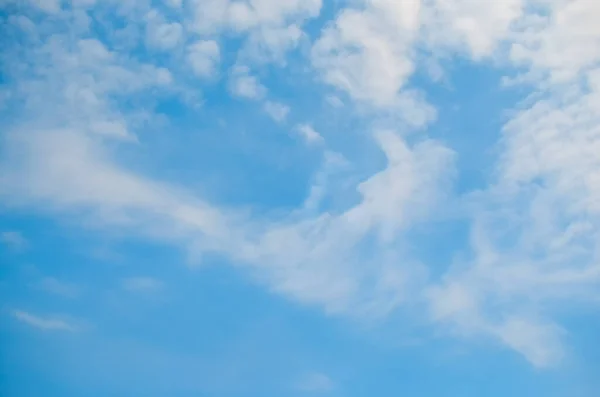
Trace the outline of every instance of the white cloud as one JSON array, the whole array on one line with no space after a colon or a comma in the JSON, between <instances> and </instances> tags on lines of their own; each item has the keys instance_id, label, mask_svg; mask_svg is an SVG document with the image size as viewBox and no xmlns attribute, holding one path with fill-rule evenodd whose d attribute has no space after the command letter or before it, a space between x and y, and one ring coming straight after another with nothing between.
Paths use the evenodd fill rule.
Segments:
<instances>
[{"instance_id":1,"label":"white cloud","mask_svg":"<svg viewBox=\"0 0 600 397\"><path fill-rule=\"evenodd\" d=\"M251 75L248 67L238 65L233 68L231 74L229 84L229 91L235 96L250 99L261 99L266 93L266 89L255 76Z\"/></svg>"},{"instance_id":2,"label":"white cloud","mask_svg":"<svg viewBox=\"0 0 600 397\"><path fill-rule=\"evenodd\" d=\"M319 15L322 4L322 0L243 0L239 1L221 0L190 0L186 6L191 13L191 22L185 26L201 35L214 36L220 34L232 34L242 39L241 49L237 54L237 64L242 65L254 65L274 62L282 66L286 64L286 54L291 50L297 48L304 35L302 28L304 22ZM256 77L247 72L231 78L230 91L236 96L253 99L262 98L266 91Z\"/></svg>"},{"instance_id":3,"label":"white cloud","mask_svg":"<svg viewBox=\"0 0 600 397\"><path fill-rule=\"evenodd\" d=\"M189 0L189 7L192 14L193 26L192 26L198 33L205 34L212 34L217 33L226 27L227 17L230 0Z\"/></svg>"},{"instance_id":4,"label":"white cloud","mask_svg":"<svg viewBox=\"0 0 600 397\"><path fill-rule=\"evenodd\" d=\"M45 12L50 14L54 14L59 13L61 9L60 0L28 0L31 5Z\"/></svg>"},{"instance_id":5,"label":"white cloud","mask_svg":"<svg viewBox=\"0 0 600 397\"><path fill-rule=\"evenodd\" d=\"M85 7L91 7L95 5L97 1L98 0L71 0L71 2L74 6Z\"/></svg>"},{"instance_id":6,"label":"white cloud","mask_svg":"<svg viewBox=\"0 0 600 397\"><path fill-rule=\"evenodd\" d=\"M313 372L306 375L298 382L297 387L300 390L305 392L317 394L330 392L335 389L335 384L332 379L325 374L317 372Z\"/></svg>"},{"instance_id":7,"label":"white cloud","mask_svg":"<svg viewBox=\"0 0 600 397\"><path fill-rule=\"evenodd\" d=\"M154 10L147 15L146 36L146 42L149 47L155 49L165 51L171 50L179 45L183 39L183 28L181 24L177 22L165 22L164 17Z\"/></svg>"},{"instance_id":8,"label":"white cloud","mask_svg":"<svg viewBox=\"0 0 600 397\"><path fill-rule=\"evenodd\" d=\"M582 302L597 302L599 298L600 274L599 252L596 242L600 236L600 165L600 120L595 109L600 107L599 71L593 69L600 63L600 53L595 50L600 36L593 22L600 9L595 2L584 1L542 1L519 19L520 2L492 2L494 7L513 7L512 13L498 10L494 18L500 18L496 34L479 36L481 47L475 41L470 44L473 57L486 55L504 42L510 50L507 59L524 68L524 75L515 82L536 83L536 93L520 109L514 110L504 128L496 181L491 182L487 190L477 195L470 215L473 220L471 235L472 259L451 269L441 284L429 289L430 313L436 320L451 324L462 335L483 334L494 338L520 353L537 367L555 365L565 354L562 338L564 331L551 319L559 307L567 310ZM492 24L489 18L481 18L482 22Z\"/></svg>"},{"instance_id":9,"label":"white cloud","mask_svg":"<svg viewBox=\"0 0 600 397\"><path fill-rule=\"evenodd\" d=\"M274 26L278 27L285 26L291 22L315 17L319 14L321 7L321 0L290 0L286 1L268 0L231 1L227 0L193 0L192 5L195 18L195 28L201 32L212 32L228 28L240 32L250 30L262 26Z\"/></svg>"},{"instance_id":10,"label":"white cloud","mask_svg":"<svg viewBox=\"0 0 600 397\"><path fill-rule=\"evenodd\" d=\"M251 61L258 62L276 62L280 64L285 64L285 56L287 52L298 46L300 41L304 34L298 25L292 25L284 27L262 27L254 30L248 35L248 39L240 54L241 59L247 58Z\"/></svg>"},{"instance_id":11,"label":"white cloud","mask_svg":"<svg viewBox=\"0 0 600 397\"><path fill-rule=\"evenodd\" d=\"M378 144L388 160L380 170L349 190L356 188L358 202L344 209L327 213L294 213L274 221L211 204L178 186L133 172L119 163L117 153L125 135L134 137L132 116L127 108L118 108L116 98L136 98L159 89L169 82L163 69L142 63L98 40L57 36L35 51L27 52L28 58L13 60L31 66L36 73L12 76L18 85L17 93L29 106L12 115L15 121L2 137L3 156L0 165L0 197L3 203L48 213L75 214L89 226L104 228L118 227L122 231L149 238L166 239L191 250L217 252L250 269L249 273L269 289L302 303L322 307L326 312L358 316L382 316L395 309L422 281L421 267L408 260L392 243L400 239L410 226L426 217L439 194L438 182L446 179L452 167L452 153L436 142L426 141L412 146L394 132L378 134ZM237 65L231 72L230 88L235 95L255 99L264 97L266 90L246 67ZM269 14L269 8L260 8L262 20L278 24L288 18ZM296 6L311 12L318 2L295 2ZM155 284L139 281L124 283L133 288ZM309 129L308 139L319 140L316 131ZM121 142L110 142L117 135Z\"/></svg>"},{"instance_id":12,"label":"white cloud","mask_svg":"<svg viewBox=\"0 0 600 397\"><path fill-rule=\"evenodd\" d=\"M103 120L101 121L95 121L90 124L90 131L102 135L113 138L124 140L130 140L134 141L137 139L129 133L126 124L121 120L113 121L109 121Z\"/></svg>"},{"instance_id":13,"label":"white cloud","mask_svg":"<svg viewBox=\"0 0 600 397\"><path fill-rule=\"evenodd\" d=\"M597 21L600 17L600 2L586 0L556 1L541 2L542 9L539 14L528 15L522 23L523 27L518 30L510 51L511 60L519 65L527 66L535 73L549 74L550 80L557 83L568 81L578 76L581 71L597 65L600 60L600 31L597 27Z\"/></svg>"},{"instance_id":14,"label":"white cloud","mask_svg":"<svg viewBox=\"0 0 600 397\"><path fill-rule=\"evenodd\" d=\"M322 136L318 132L314 130L314 128L307 124L304 124L297 126L297 130L300 135L305 141L306 143L311 145L321 143L324 141Z\"/></svg>"},{"instance_id":15,"label":"white cloud","mask_svg":"<svg viewBox=\"0 0 600 397\"><path fill-rule=\"evenodd\" d=\"M284 56L285 52L295 47L302 36L301 24L307 19L319 16L322 4L321 0L256 0L240 1L218 0L194 0L190 2L193 16L192 28L203 34L213 34L225 31L248 35L244 48L243 62L249 59L255 61L269 61L284 62Z\"/></svg>"},{"instance_id":16,"label":"white cloud","mask_svg":"<svg viewBox=\"0 0 600 397\"><path fill-rule=\"evenodd\" d=\"M344 106L344 104L342 100L338 97L334 95L330 95L326 97L326 102L331 106L335 108L340 108Z\"/></svg>"},{"instance_id":17,"label":"white cloud","mask_svg":"<svg viewBox=\"0 0 600 397\"><path fill-rule=\"evenodd\" d=\"M474 59L490 56L502 41L511 36L513 23L521 16L522 0L484 2L471 0L460 0L456 1L436 0L429 2L418 0L403 1L381 0L356 2L363 7L345 9L337 17L332 25L324 29L321 36L314 44L311 55L313 66L320 71L325 82L348 93L354 100L377 107L398 107L398 98L415 69L416 55L415 46L425 46L436 56L442 56L450 51L465 51Z\"/></svg>"},{"instance_id":18,"label":"white cloud","mask_svg":"<svg viewBox=\"0 0 600 397\"><path fill-rule=\"evenodd\" d=\"M444 178L452 178L452 165L454 153L435 141L424 141L411 148L402 140L397 138L392 132L379 132L376 136L380 146L387 156L388 166L385 171L378 173L358 186L358 190L363 196L363 203L351 211L353 221L364 222L379 226L382 239L387 240L392 238L398 230L410 222L412 217L422 217L435 200L441 198L440 192L435 190L445 188L450 181ZM407 212L407 206L412 209Z\"/></svg>"},{"instance_id":19,"label":"white cloud","mask_svg":"<svg viewBox=\"0 0 600 397\"><path fill-rule=\"evenodd\" d=\"M76 298L80 292L80 288L76 285L64 282L52 277L46 277L41 280L35 283L34 282L34 287L41 290L51 294L67 298Z\"/></svg>"},{"instance_id":20,"label":"white cloud","mask_svg":"<svg viewBox=\"0 0 600 397\"><path fill-rule=\"evenodd\" d=\"M151 68L155 79L146 79L139 71L149 69L129 60L125 62L99 42L87 41L75 47L77 51L71 52L53 42L54 62L35 62L36 67L44 68L48 81L36 83L36 89L22 92L28 98L48 99L31 103L34 119L26 110L3 137L3 148L8 154L0 164L0 189L2 201L15 205L64 214L75 213L89 225L106 228L117 226L124 231L150 238L167 239L192 250L217 252L240 264L245 264L257 281L272 290L299 302L321 307L328 313L341 313L353 316L382 316L393 310L422 283L422 270L391 245L414 223L426 218L439 193L439 182L445 180L452 167L452 154L434 141L425 141L412 147L394 133L379 134L378 143L389 161L385 167L357 186L359 202L341 212L292 214L275 223L210 204L179 187L132 172L118 163L111 145L89 130L90 123L76 123L63 116L74 109L87 111L88 120L100 122L109 116L128 121L128 115L110 106L111 94L134 95L156 85L156 70ZM236 66L231 74L233 92L244 97L259 98L266 91L244 66ZM65 71L70 77L72 101L55 100L55 95L62 94ZM83 84L84 73L94 73L93 85ZM44 114L47 103L54 103L53 113ZM28 83L31 76L21 76L20 83ZM75 66L66 63L66 59L76 59Z\"/></svg>"},{"instance_id":21,"label":"white cloud","mask_svg":"<svg viewBox=\"0 0 600 397\"><path fill-rule=\"evenodd\" d=\"M13 77L26 80L12 89L13 99L27 101L27 109L37 109L36 123L67 124L73 128L110 139L136 141L131 129L136 127L136 113L132 112L126 116L117 109L115 98L125 95L133 97L150 88L156 89L155 94L160 96L161 90L167 90L172 78L168 70L148 64L139 63L128 57L123 57L111 50L103 43L93 38L81 39L53 35L30 51L14 58L13 62L22 65L33 65L36 74Z\"/></svg>"},{"instance_id":22,"label":"white cloud","mask_svg":"<svg viewBox=\"0 0 600 397\"><path fill-rule=\"evenodd\" d=\"M0 242L8 246L13 249L18 250L23 250L29 246L29 242L20 232L16 231L4 231L0 233Z\"/></svg>"},{"instance_id":23,"label":"white cloud","mask_svg":"<svg viewBox=\"0 0 600 397\"><path fill-rule=\"evenodd\" d=\"M418 25L419 0L403 1L402 2L380 1L368 2L364 9L348 9L341 12L332 26L326 28L312 49L312 63L322 74L326 82L346 92L353 98L379 107L394 105L399 92L404 86L414 69L411 45Z\"/></svg>"},{"instance_id":24,"label":"white cloud","mask_svg":"<svg viewBox=\"0 0 600 397\"><path fill-rule=\"evenodd\" d=\"M582 0L504 1L448 0L416 1L369 0L353 2L328 23L311 49L311 63L326 83L347 95L343 99L388 114L399 114L414 127L429 123L434 113L420 94L408 84L421 59L441 61L458 55L478 60L490 57L504 64L510 62L525 74L515 81L534 83L535 95L512 114L504 129L496 178L465 205L472 220L470 254L433 284L427 281L424 269L404 251L404 233L449 203L445 199L453 173L453 153L441 144L424 138L405 140L393 132L376 134L376 139L387 160L386 166L357 185L357 202L318 212L336 166L324 164L301 209L274 221L211 204L180 187L136 173L120 165L114 145L135 141L140 115L118 106L122 99L155 98L178 82L177 72L138 61L123 48L135 48L137 23L143 34L143 17L148 11L142 3L123 6L123 14L140 17L128 27L129 47L99 41L89 32L83 36L51 35L50 23L13 18L10 23L28 31L29 45L2 56L14 63L9 78L16 83L7 100L25 104L2 137L3 156L0 165L0 198L4 203L52 213L73 213L97 227L114 227L150 238L166 239L191 250L214 251L250 268L252 276L269 288L297 301L322 307L326 312L350 315L386 315L404 301L425 296L431 318L463 336L475 334L488 336L525 355L535 366L551 365L564 354L560 327L553 323L551 308L598 300L600 217L600 118L599 32L596 26L600 11L597 2ZM234 96L261 100L268 91L246 65L259 61L286 63L285 54L300 44L304 20L319 15L321 1L252 1L200 0L187 2L183 19L167 23L162 16L149 21L146 42L152 48L170 50L184 44L182 27L194 29L203 38L184 49L182 61L200 78L214 77L222 57L217 42L220 32L241 39L243 48L229 77L228 87ZM16 311L15 317L42 328L67 329L69 324ZM267 101L264 108L274 119L285 119L285 107ZM309 142L323 141L318 133L307 124L296 129ZM153 289L153 281L143 279L124 281L123 288ZM60 12L60 2L36 1L45 12Z\"/></svg>"},{"instance_id":25,"label":"white cloud","mask_svg":"<svg viewBox=\"0 0 600 397\"><path fill-rule=\"evenodd\" d=\"M96 141L82 133L72 130L33 130L26 134L9 134L7 143L13 151L24 156L18 161L0 166L3 176L0 180L0 189L5 200L12 201L16 206L37 203L45 208L58 210L75 207L86 209L97 216L99 221L103 218L127 225L136 223L136 217L128 211L148 211L154 214L149 219L148 232L159 233L151 223L165 216L176 222L189 223L188 227L201 231L206 226L207 236L221 229L221 214L201 202L191 198L169 187L130 173L115 165L104 147L97 145Z\"/></svg>"},{"instance_id":26,"label":"white cloud","mask_svg":"<svg viewBox=\"0 0 600 397\"><path fill-rule=\"evenodd\" d=\"M165 0L164 2L170 7L177 9L180 9L182 6L183 0Z\"/></svg>"},{"instance_id":27,"label":"white cloud","mask_svg":"<svg viewBox=\"0 0 600 397\"><path fill-rule=\"evenodd\" d=\"M18 320L28 325L41 330L48 331L64 331L73 332L77 330L77 327L64 320L56 318L43 317L39 316L23 311L19 310L15 310L12 314Z\"/></svg>"},{"instance_id":28,"label":"white cloud","mask_svg":"<svg viewBox=\"0 0 600 397\"><path fill-rule=\"evenodd\" d=\"M544 367L556 364L561 360L564 354L561 341L559 340L560 330L556 327L552 325L540 324L528 319L511 318L506 321L499 327L495 329L502 341L515 350L520 352L534 365L538 367Z\"/></svg>"},{"instance_id":29,"label":"white cloud","mask_svg":"<svg viewBox=\"0 0 600 397\"><path fill-rule=\"evenodd\" d=\"M432 141L411 149L393 133L380 134L380 144L388 159L388 166L357 187L362 199L358 204L337 215L324 213L287 224L269 226L253 245L245 244L230 255L258 267L260 279L268 281L272 289L304 303L322 305L327 312L361 316L377 316L386 314L403 301L411 289L419 285L422 270L409 261L402 261L401 254L386 244L402 238L402 232L412 224L427 215L427 210L438 197L438 184L432 183L434 179L444 179L452 158L451 153ZM362 250L363 239L374 238L378 248L375 252ZM378 280L372 284L367 279Z\"/></svg>"},{"instance_id":30,"label":"white cloud","mask_svg":"<svg viewBox=\"0 0 600 397\"><path fill-rule=\"evenodd\" d=\"M492 55L500 43L511 35L512 24L522 15L524 4L523 0L509 0L497 1L457 0L453 1L441 0L435 0L424 8L422 17L424 26L423 31L424 39L434 52L449 47L460 51L464 49L473 59L480 59Z\"/></svg>"},{"instance_id":31,"label":"white cloud","mask_svg":"<svg viewBox=\"0 0 600 397\"><path fill-rule=\"evenodd\" d=\"M383 315L398 305L407 289L417 285L407 282L420 272L409 263L403 264L396 252L381 248L381 253L360 252L361 241L372 234L380 235L382 245L402 235L401 231L426 214L438 195L436 179L445 177L451 157L449 152L431 141L410 148L394 134L382 134L380 143L389 160L389 166L358 186L362 199L360 203L339 215L318 215L274 224L260 220L247 220L196 199L176 187L135 175L117 166L105 149L84 135L66 129L25 134L13 134L6 148L22 154L18 163L3 166L2 192L8 192L22 205L35 205L50 211L75 211L87 213L95 224L105 227L116 225L132 233L178 241L188 248L216 251L250 267L259 281L275 291L306 304L322 306L327 312L354 315ZM373 284L366 280L379 280Z\"/></svg>"},{"instance_id":32,"label":"white cloud","mask_svg":"<svg viewBox=\"0 0 600 397\"><path fill-rule=\"evenodd\" d=\"M324 160L321 169L313 176L313 180L308 195L305 200L303 206L303 210L308 211L312 211L317 210L322 200L329 191L329 183L332 176L349 167L349 162L345 157L338 153L327 150L325 150L323 158Z\"/></svg>"},{"instance_id":33,"label":"white cloud","mask_svg":"<svg viewBox=\"0 0 600 397\"><path fill-rule=\"evenodd\" d=\"M130 277L132 278L127 278L122 281L122 285L124 289L131 292L148 293L152 293L157 292L163 289L164 283L157 279L149 277Z\"/></svg>"},{"instance_id":34,"label":"white cloud","mask_svg":"<svg viewBox=\"0 0 600 397\"><path fill-rule=\"evenodd\" d=\"M218 44L213 40L201 40L187 46L187 60L196 76L204 78L210 78L217 74L220 61L220 52Z\"/></svg>"},{"instance_id":35,"label":"white cloud","mask_svg":"<svg viewBox=\"0 0 600 397\"><path fill-rule=\"evenodd\" d=\"M270 101L266 101L264 107L267 114L274 120L278 122L284 122L287 117L291 109L287 105L280 103Z\"/></svg>"}]
</instances>

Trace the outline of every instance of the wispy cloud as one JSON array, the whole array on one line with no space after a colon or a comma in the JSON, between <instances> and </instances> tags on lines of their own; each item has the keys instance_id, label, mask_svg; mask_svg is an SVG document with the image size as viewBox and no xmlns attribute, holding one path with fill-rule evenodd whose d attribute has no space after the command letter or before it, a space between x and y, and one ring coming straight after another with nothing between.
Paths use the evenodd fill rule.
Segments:
<instances>
[{"instance_id":1,"label":"wispy cloud","mask_svg":"<svg viewBox=\"0 0 600 397\"><path fill-rule=\"evenodd\" d=\"M313 372L303 376L297 384L297 388L302 391L314 394L322 394L330 392L334 390L336 386L334 381L330 377L323 373L317 372Z\"/></svg>"},{"instance_id":2,"label":"wispy cloud","mask_svg":"<svg viewBox=\"0 0 600 397\"><path fill-rule=\"evenodd\" d=\"M79 295L81 291L80 287L74 284L68 283L65 282L52 277L46 277L41 280L33 284L34 287L45 292L55 295L67 298L75 298Z\"/></svg>"},{"instance_id":3,"label":"wispy cloud","mask_svg":"<svg viewBox=\"0 0 600 397\"><path fill-rule=\"evenodd\" d=\"M0 233L0 242L14 250L20 251L26 249L29 245L28 240L20 232L16 231L4 231Z\"/></svg>"},{"instance_id":4,"label":"wispy cloud","mask_svg":"<svg viewBox=\"0 0 600 397\"><path fill-rule=\"evenodd\" d=\"M18 320L28 325L41 330L48 331L64 331L73 332L77 330L77 327L65 320L51 317L44 317L40 316L24 311L18 310L13 311L13 316Z\"/></svg>"},{"instance_id":5,"label":"wispy cloud","mask_svg":"<svg viewBox=\"0 0 600 397\"><path fill-rule=\"evenodd\" d=\"M126 290L131 292L142 293L153 293L161 291L164 287L164 283L157 279L150 277L131 277L122 280L122 287Z\"/></svg>"}]
</instances>

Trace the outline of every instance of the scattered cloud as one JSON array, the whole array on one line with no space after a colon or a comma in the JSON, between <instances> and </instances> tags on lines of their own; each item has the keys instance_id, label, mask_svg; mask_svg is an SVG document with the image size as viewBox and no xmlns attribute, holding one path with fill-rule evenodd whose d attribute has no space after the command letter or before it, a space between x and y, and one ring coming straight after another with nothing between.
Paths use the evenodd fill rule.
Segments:
<instances>
[{"instance_id":1,"label":"scattered cloud","mask_svg":"<svg viewBox=\"0 0 600 397\"><path fill-rule=\"evenodd\" d=\"M551 308L598 300L600 239L600 60L599 3L587 0L507 1L356 1L344 4L310 44L302 26L321 12L321 0L261 1L189 0L182 9L182 1L169 1L170 10L139 3L118 10L129 26L110 26L108 37L97 36L85 20L94 17L94 3L29 0L19 16L4 18L2 27L19 39L2 51L8 85L2 96L9 122L1 135L0 196L3 205L49 214L71 213L109 231L111 227L150 239L167 240L187 249L215 252L246 268L258 283L295 301L320 307L326 312L362 318L385 317L404 304L422 307L429 320L459 336L483 335L519 352L538 368L555 364L565 355L562 336L566 332L556 323ZM320 211L334 174L333 153L315 175L302 205L275 219L210 201L174 181L166 181L127 165L120 149L144 142L144 132L156 117L154 106L164 96L180 95L190 72L198 78L191 90L201 91L203 82L230 68L225 85L232 96L254 100L266 100L270 62L285 71L307 70L307 64L285 69L286 62L299 61L286 55L295 49L308 52L310 65L324 84L318 87L330 105L365 121L365 133L360 142L372 140L380 151L380 164L359 169L344 193L356 201ZM479 191L460 197L453 189L458 154L439 141L409 134L435 120L435 111L413 76L424 65L440 77L446 60L460 57L504 67L509 80L532 93L506 117L493 174ZM451 205L460 208L461 220L470 223L470 238L457 244L456 251L467 252L438 277L428 277L428 265L411 255L409 233ZM41 329L74 330L70 323L15 310L14 318ZM148 293L163 288L159 280L142 277L123 280L123 289ZM277 122L285 122L291 105L264 101L264 111ZM294 129L308 144L323 144L323 138L310 121ZM74 296L74 290L55 279L44 279L39 287L57 295ZM18 231L1 232L1 242L19 250L28 244ZM233 38L240 47L232 55L222 41ZM327 384L326 375L314 375L314 384ZM392 118L395 129L378 128ZM336 132L319 128L328 138ZM144 43L149 51L140 55Z\"/></svg>"}]
</instances>

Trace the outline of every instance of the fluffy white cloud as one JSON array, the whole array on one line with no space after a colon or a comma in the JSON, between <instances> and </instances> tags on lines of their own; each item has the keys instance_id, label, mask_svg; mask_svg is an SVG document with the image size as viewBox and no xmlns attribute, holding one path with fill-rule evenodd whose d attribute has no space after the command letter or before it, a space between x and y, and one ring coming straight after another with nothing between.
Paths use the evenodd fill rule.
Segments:
<instances>
[{"instance_id":1,"label":"fluffy white cloud","mask_svg":"<svg viewBox=\"0 0 600 397\"><path fill-rule=\"evenodd\" d=\"M411 45L418 26L419 0L398 2L382 1L368 2L364 9L350 9L342 11L332 26L326 28L312 50L312 61L314 66L322 72L323 78L326 82L346 92L355 99L379 106L389 106L394 104L400 90L406 83L414 68Z\"/></svg>"},{"instance_id":2,"label":"fluffy white cloud","mask_svg":"<svg viewBox=\"0 0 600 397\"><path fill-rule=\"evenodd\" d=\"M267 101L264 106L265 112L274 120L278 122L283 122L287 117L290 111L289 106L280 103L269 101Z\"/></svg>"},{"instance_id":3,"label":"fluffy white cloud","mask_svg":"<svg viewBox=\"0 0 600 397\"><path fill-rule=\"evenodd\" d=\"M566 1L554 0L541 2L542 8L539 13L527 16L522 23L522 29L518 30L510 51L511 60L516 63L531 68L533 73L548 74L553 83L565 82L577 77L582 70L597 66L600 61L600 30L597 26L597 21L600 17L600 5L597 1L581 0Z\"/></svg>"},{"instance_id":4,"label":"fluffy white cloud","mask_svg":"<svg viewBox=\"0 0 600 397\"><path fill-rule=\"evenodd\" d=\"M227 16L229 4L229 0L189 0L188 8L192 15L193 27L198 33L205 34L217 33L226 26Z\"/></svg>"},{"instance_id":5,"label":"fluffy white cloud","mask_svg":"<svg viewBox=\"0 0 600 397\"><path fill-rule=\"evenodd\" d=\"M501 41L510 36L512 23L521 16L522 0L484 2L469 0L450 1L440 0L425 2L418 0L403 1L379 0L364 0L361 8L346 9L338 15L333 25L326 28L312 50L312 63L321 73L326 82L346 92L356 100L380 107L387 107L397 105L399 94L406 85L415 68L416 45L425 46L436 55L442 55L448 51L466 49L470 56L476 59L491 55Z\"/></svg>"},{"instance_id":6,"label":"fluffy white cloud","mask_svg":"<svg viewBox=\"0 0 600 397\"><path fill-rule=\"evenodd\" d=\"M477 59L492 55L502 41L510 37L513 23L523 14L524 0L511 0L483 2L475 0L435 0L424 6L423 19L423 39L433 51L444 51L449 48L467 52L472 58Z\"/></svg>"},{"instance_id":7,"label":"fluffy white cloud","mask_svg":"<svg viewBox=\"0 0 600 397\"><path fill-rule=\"evenodd\" d=\"M147 15L146 38L146 43L151 48L166 51L173 49L181 43L183 39L183 28L181 24L177 22L166 22L162 16L157 11L153 10Z\"/></svg>"},{"instance_id":8,"label":"fluffy white cloud","mask_svg":"<svg viewBox=\"0 0 600 397\"><path fill-rule=\"evenodd\" d=\"M302 36L301 24L307 19L318 16L322 5L321 0L256 0L240 1L218 0L193 0L190 7L193 15L192 28L203 34L212 34L224 31L229 31L239 34L248 34L248 39L242 55L254 61L271 61L284 62L284 56L285 52L295 47Z\"/></svg>"},{"instance_id":9,"label":"fluffy white cloud","mask_svg":"<svg viewBox=\"0 0 600 397\"><path fill-rule=\"evenodd\" d=\"M172 81L172 76L168 70L147 64L139 63L112 51L101 42L95 39L76 39L71 44L66 36L54 35L26 54L26 58L12 60L23 65L34 65L36 74L27 76L27 81L11 88L13 99L27 100L27 110L36 109L36 119L40 123L67 124L73 128L107 138L130 141L135 141L135 136L131 131L131 127L136 127L135 117L125 117L117 108L118 98L125 96L135 96L147 89L154 88L158 90L167 89Z\"/></svg>"},{"instance_id":10,"label":"fluffy white cloud","mask_svg":"<svg viewBox=\"0 0 600 397\"><path fill-rule=\"evenodd\" d=\"M231 72L229 84L229 91L235 96L250 99L261 99L266 93L267 89L259 81L257 77L250 74L250 69L246 66L239 65L234 67Z\"/></svg>"},{"instance_id":11,"label":"fluffy white cloud","mask_svg":"<svg viewBox=\"0 0 600 397\"><path fill-rule=\"evenodd\" d=\"M254 30L249 34L247 42L240 54L241 58L247 58L255 62L276 62L280 64L285 64L285 54L290 50L296 47L303 36L302 30L296 25L292 25L285 27L263 27Z\"/></svg>"},{"instance_id":12,"label":"fluffy white cloud","mask_svg":"<svg viewBox=\"0 0 600 397\"><path fill-rule=\"evenodd\" d=\"M205 78L209 78L216 75L220 61L220 52L218 44L213 40L201 40L187 46L187 59L194 74L199 77Z\"/></svg>"},{"instance_id":13,"label":"fluffy white cloud","mask_svg":"<svg viewBox=\"0 0 600 397\"><path fill-rule=\"evenodd\" d=\"M316 144L322 142L323 138L314 128L307 124L302 124L297 127L297 130L301 137L309 144Z\"/></svg>"}]
</instances>

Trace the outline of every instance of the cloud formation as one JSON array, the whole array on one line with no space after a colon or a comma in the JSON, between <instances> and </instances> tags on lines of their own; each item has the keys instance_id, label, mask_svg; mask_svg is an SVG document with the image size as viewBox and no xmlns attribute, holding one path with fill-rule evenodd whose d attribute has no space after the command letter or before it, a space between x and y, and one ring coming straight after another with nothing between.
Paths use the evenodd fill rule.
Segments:
<instances>
[{"instance_id":1,"label":"cloud formation","mask_svg":"<svg viewBox=\"0 0 600 397\"><path fill-rule=\"evenodd\" d=\"M4 90L0 198L4 206L50 215L75 214L105 231L115 228L151 240L167 241L186 250L216 253L247 269L256 282L292 300L321 308L328 313L360 318L385 318L405 306L421 308L427 320L463 337L474 335L490 338L517 351L539 368L559 362L565 350L554 307L599 301L600 253L595 243L600 236L600 33L596 27L600 6L588 0L429 1L364 0L341 6L331 21L320 24L321 0L260 1L196 0L167 2L169 9L145 2L107 3L30 0L20 13L8 16L1 23L15 43L2 53L9 83ZM184 185L140 171L122 159L120 151L143 147L144 131L164 117L155 106L163 98L200 103L206 84L220 85L234 97L257 101L272 119L283 124L290 116L290 106L270 98L271 86L265 77L273 67L291 72L290 81L309 73L337 111L348 103L348 116L365 119L365 134L383 158L377 168L354 169L356 176L340 190L354 201L322 208L341 155L331 148L310 119L293 130L316 151L322 150L324 163L301 205L275 217L213 202ZM482 189L463 195L453 193L458 154L449 145L414 132L433 123L436 111L418 82L418 75L431 60L440 64L459 57L475 63L490 62L505 66L506 81L529 90L531 95L513 109L501 132L495 172ZM412 230L438 221L450 202L470 228L468 241L457 243L456 252L467 253L438 275L409 250ZM17 311L14 317L38 328L71 330L70 324ZM100 36L92 25L106 12L114 16L108 33ZM130 279L122 284L127 290L152 289L155 285L151 279ZM303 67L285 69L299 58ZM359 138L346 131L345 141ZM12 235L4 233L1 238L9 243ZM236 50L228 40L240 41Z\"/></svg>"},{"instance_id":2,"label":"cloud formation","mask_svg":"<svg viewBox=\"0 0 600 397\"><path fill-rule=\"evenodd\" d=\"M28 312L19 310L15 310L12 315L18 320L32 327L45 331L63 331L72 332L77 330L77 328L68 322L60 319L47 317L43 317L32 314Z\"/></svg>"}]
</instances>

